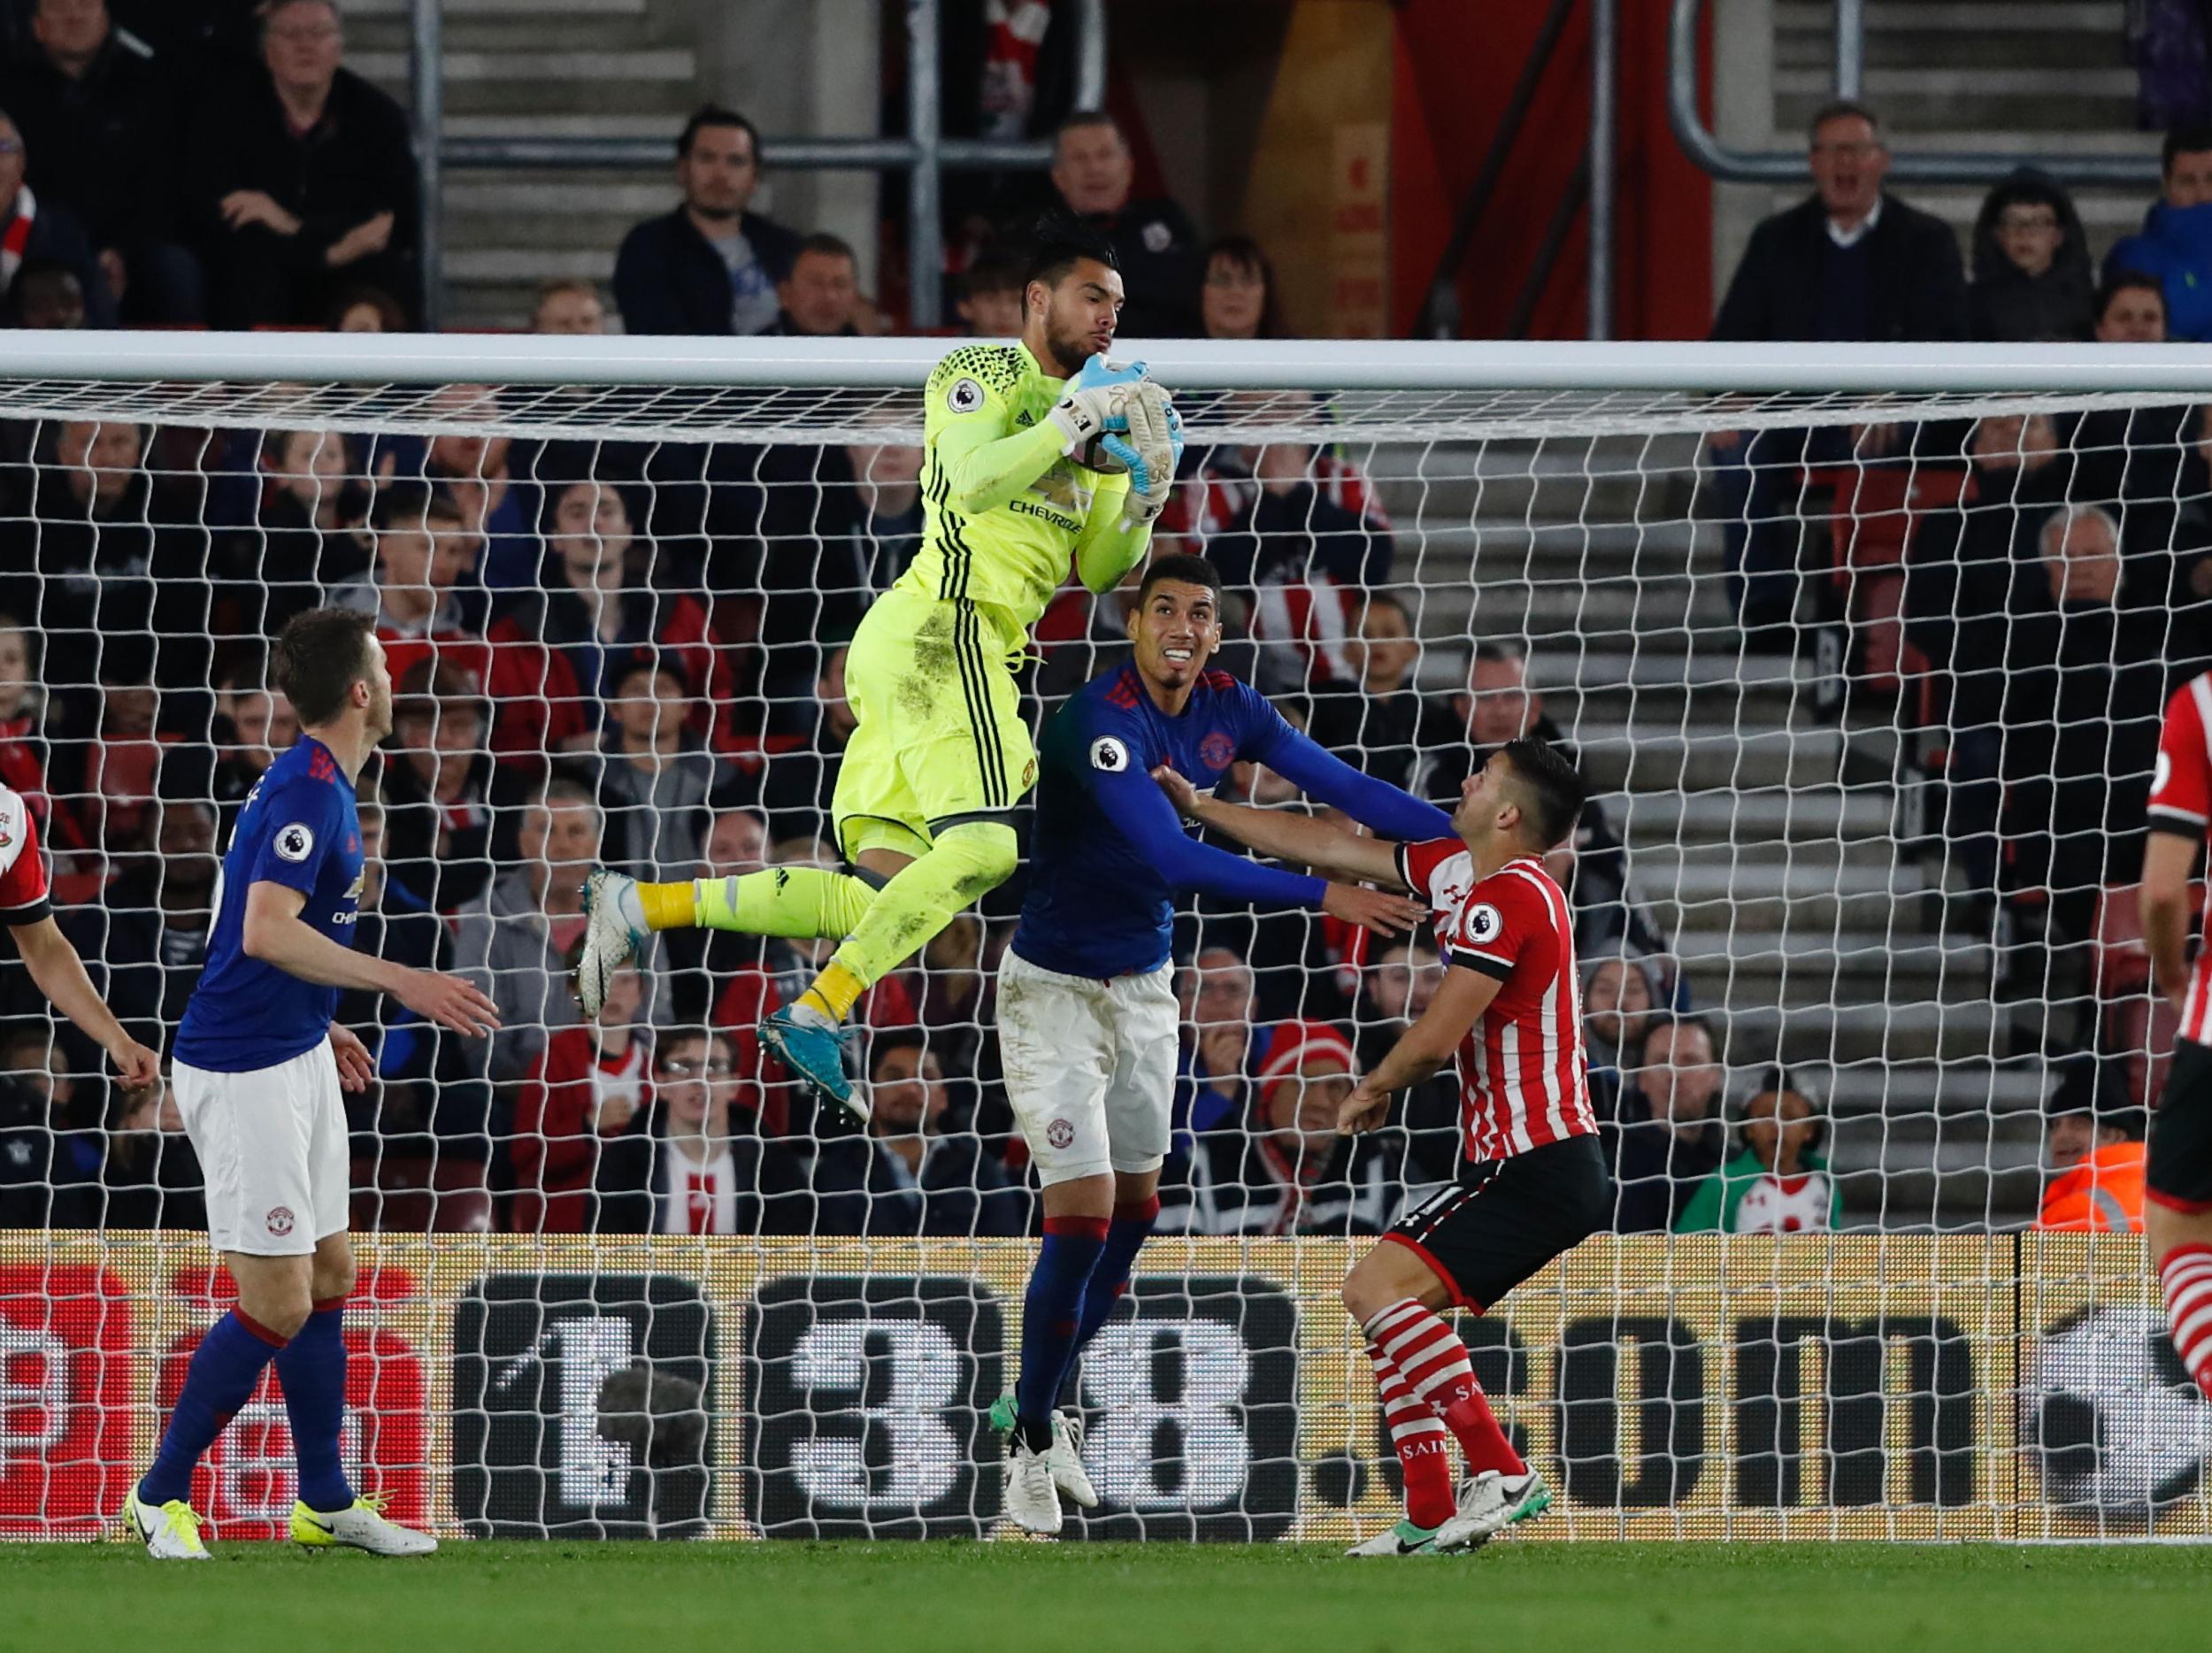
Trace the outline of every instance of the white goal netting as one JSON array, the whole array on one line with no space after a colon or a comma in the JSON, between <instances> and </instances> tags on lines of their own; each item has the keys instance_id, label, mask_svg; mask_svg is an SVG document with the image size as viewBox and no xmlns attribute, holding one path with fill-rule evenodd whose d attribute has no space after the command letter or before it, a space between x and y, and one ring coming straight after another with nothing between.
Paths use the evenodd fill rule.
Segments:
<instances>
[{"instance_id":1,"label":"white goal netting","mask_svg":"<svg viewBox=\"0 0 2212 1653\"><path fill-rule=\"evenodd\" d=\"M2163 700L2212 658L2212 425L2167 372L2035 392L1989 371L1778 391L1721 353L1677 352L1681 390L1601 388L1603 358L1515 386L1496 364L1451 388L1452 358L1337 381L1329 365L1157 351L1192 444L1161 538L1213 558L1234 599L1225 664L1356 765L1448 799L1488 746L1533 731L1574 750L1594 799L1560 872L1574 896L1595 1103L1618 1182L1617 1224L1463 1330L1502 1417L1563 1495L1549 1530L1578 1536L2069 1536L2201 1532L2212 1417L2167 1349L2129 1218L2174 1020L2151 990L2132 888ZM879 1123L857 1136L822 1121L750 1034L817 965L812 945L677 934L588 1026L569 989L580 874L596 860L662 880L829 858L827 807L846 734L841 643L918 541L920 379L941 342L910 341L841 381L834 358L578 385L469 362L400 384L277 365L0 381L0 780L29 801L63 927L131 1030L165 1050L204 958L215 864L247 789L296 726L265 684L265 642L292 612L334 602L376 613L398 684L398 727L364 779L363 949L479 976L507 1026L479 1045L363 996L341 1007L376 1055L378 1083L349 1104L363 1281L351 1307L349 1453L396 1515L455 1534L572 1536L987 1536L1002 1529L989 1404L1011 1380L1036 1201L996 1070L992 975L1021 896L1018 877L865 999L853 1061ZM1269 1051L1318 1034L1370 1065L1434 990L1437 960L1308 917L1194 903L1178 921L1186 1039L1162 1233L1071 1389L1103 1503L1079 1536L1339 1539L1394 1518L1396 1467L1336 1284L1366 1238L1454 1172L1453 1088L1432 1082L1356 1151L1300 1124L1301 1082L1266 1075ZM150 1452L191 1349L231 1288L205 1249L197 1169L166 1096L125 1096L12 958L0 971L0 1535L94 1536ZM294 1494L274 1380L215 1447L197 1501L219 1538L277 1534ZM1068 588L1041 622L1025 688L1037 717L1119 656L1122 601Z\"/></svg>"}]
</instances>

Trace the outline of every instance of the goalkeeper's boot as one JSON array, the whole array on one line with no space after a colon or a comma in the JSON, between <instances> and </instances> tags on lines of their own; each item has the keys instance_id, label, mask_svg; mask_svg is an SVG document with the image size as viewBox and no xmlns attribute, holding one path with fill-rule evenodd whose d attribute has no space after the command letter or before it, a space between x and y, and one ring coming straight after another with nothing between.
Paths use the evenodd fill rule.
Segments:
<instances>
[{"instance_id":1,"label":"goalkeeper's boot","mask_svg":"<svg viewBox=\"0 0 2212 1653\"><path fill-rule=\"evenodd\" d=\"M818 1095L840 1105L864 1124L867 1117L867 1103L856 1096L845 1067L842 1030L819 1013L802 1005L787 1005L774 1011L757 1025L757 1033L762 1045L794 1075Z\"/></svg>"},{"instance_id":2,"label":"goalkeeper's boot","mask_svg":"<svg viewBox=\"0 0 2212 1653\"><path fill-rule=\"evenodd\" d=\"M129 1491L122 1515L123 1526L129 1535L142 1542L153 1559L205 1561L212 1558L200 1534L200 1522L196 1511L184 1500L172 1500L157 1506L142 1500L136 1484Z\"/></svg>"},{"instance_id":3,"label":"goalkeeper's boot","mask_svg":"<svg viewBox=\"0 0 2212 1653\"><path fill-rule=\"evenodd\" d=\"M334 1512L311 1511L304 1503L295 1502L289 1522L289 1534L294 1542L307 1548L350 1547L387 1557L408 1557L431 1554L438 1549L436 1538L392 1523L382 1515L386 1501L381 1494L357 1497L349 1508Z\"/></svg>"},{"instance_id":4,"label":"goalkeeper's boot","mask_svg":"<svg viewBox=\"0 0 2212 1653\"><path fill-rule=\"evenodd\" d=\"M1086 1426L1080 1416L1056 1408L1052 1413L1052 1444L1047 1455L1056 1488L1079 1507L1087 1510L1097 1508L1102 1501L1088 1475L1082 1454ZM991 1426L1003 1435L1011 1436L1017 1427L1016 1395L1009 1390L993 1403L988 1415Z\"/></svg>"},{"instance_id":5,"label":"goalkeeper's boot","mask_svg":"<svg viewBox=\"0 0 2212 1653\"><path fill-rule=\"evenodd\" d=\"M580 890L588 924L578 965L577 985L580 1003L586 1016L595 1017L603 1004L609 982L624 965L644 953L650 938L635 879L618 872L598 867L588 874Z\"/></svg>"},{"instance_id":6,"label":"goalkeeper's boot","mask_svg":"<svg viewBox=\"0 0 2212 1653\"><path fill-rule=\"evenodd\" d=\"M1539 1472L1532 1469L1510 1478L1496 1471L1484 1471L1473 1477L1462 1490L1455 1514L1438 1530L1434 1545L1439 1551L1473 1549L1509 1527L1540 1515L1550 1506L1553 1496Z\"/></svg>"},{"instance_id":7,"label":"goalkeeper's boot","mask_svg":"<svg viewBox=\"0 0 2212 1653\"><path fill-rule=\"evenodd\" d=\"M1062 1530L1063 1519L1048 1454L1035 1451L1018 1432L1009 1443L1004 1466L1003 1508L1007 1516L1025 1531L1045 1536L1055 1536Z\"/></svg>"},{"instance_id":8,"label":"goalkeeper's boot","mask_svg":"<svg viewBox=\"0 0 2212 1653\"><path fill-rule=\"evenodd\" d=\"M1435 1540L1441 1528L1426 1528L1417 1526L1409 1519L1402 1519L1392 1527L1348 1549L1345 1553L1355 1557L1386 1557L1435 1554Z\"/></svg>"}]
</instances>

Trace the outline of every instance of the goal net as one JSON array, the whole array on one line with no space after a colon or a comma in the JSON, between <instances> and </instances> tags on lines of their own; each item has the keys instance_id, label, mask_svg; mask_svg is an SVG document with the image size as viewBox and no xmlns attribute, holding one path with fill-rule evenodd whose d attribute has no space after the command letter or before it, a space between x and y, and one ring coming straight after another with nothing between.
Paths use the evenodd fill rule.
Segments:
<instances>
[{"instance_id":1,"label":"goal net","mask_svg":"<svg viewBox=\"0 0 2212 1653\"><path fill-rule=\"evenodd\" d=\"M1191 452L1159 538L1212 557L1233 598L1224 664L1371 774L1448 800L1489 747L1529 732L1573 748L1594 803L1554 867L1572 889L1594 1103L1618 1180L1617 1223L1460 1329L1503 1420L1561 1495L1542 1531L1563 1536L2008 1538L2201 1534L2212 1417L2167 1348L2138 1237L2140 1140L2174 1035L2134 916L2145 798L2166 696L2212 660L2212 450L2187 363L2119 352L1162 344L1148 355L1187 414ZM348 1311L351 1467L403 1519L461 1535L646 1537L988 1536L1004 1532L990 1404L1012 1380L1037 1207L996 1064L992 981L1021 893L1018 877L864 1000L852 1061L877 1123L858 1135L821 1119L751 1036L822 956L812 945L672 934L587 1026L570 991L578 880L595 860L664 880L833 859L826 808L849 733L841 644L918 542L921 381L947 342L231 339L12 342L0 377L0 780L26 801L63 928L133 1034L165 1051L204 956L215 865L247 792L296 724L266 681L266 641L292 612L333 602L375 614L397 685L396 732L365 775L361 948L484 981L506 1026L476 1044L365 996L342 1003L378 1076L348 1107L361 1281ZM1455 1173L1452 1086L1422 1087L1357 1150L1318 1128L1333 1067L1371 1065L1436 988L1435 952L1207 901L1178 918L1183 1047L1163 1227L1069 1392L1103 1505L1071 1521L1073 1537L1345 1540L1395 1518L1398 1472L1338 1282L1374 1233ZM150 1455L192 1349L235 1289L205 1245L199 1172L166 1092L130 1096L12 958L0 973L0 1534L96 1536ZM218 1537L276 1536L295 1495L274 1378L217 1443L196 1495ZM1037 718L1120 656L1124 597L1069 587L1041 622L1024 689ZM1243 795L1289 806L1279 778L1240 769Z\"/></svg>"}]
</instances>

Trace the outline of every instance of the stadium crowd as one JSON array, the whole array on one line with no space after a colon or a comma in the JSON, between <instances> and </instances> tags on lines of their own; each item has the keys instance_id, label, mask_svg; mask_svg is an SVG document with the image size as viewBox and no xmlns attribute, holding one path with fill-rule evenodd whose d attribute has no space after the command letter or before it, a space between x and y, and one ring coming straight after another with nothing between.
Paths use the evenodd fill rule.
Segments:
<instances>
[{"instance_id":1,"label":"stadium crowd","mask_svg":"<svg viewBox=\"0 0 2212 1653\"><path fill-rule=\"evenodd\" d=\"M33 801L69 931L123 1018L151 1041L173 1026L204 953L218 848L256 778L296 727L264 680L264 641L302 609L333 602L374 616L397 682L396 727L363 806L362 948L484 980L506 1026L474 1044L365 997L342 1008L375 1052L379 1083L351 1104L362 1225L606 1233L1026 1234L1035 1209L987 1029L1018 881L870 994L854 1062L872 1101L864 1131L818 1113L751 1034L819 963L816 944L678 932L586 1023L571 990L582 872L601 862L659 880L833 861L827 808L849 734L841 640L911 558L921 528L920 451L902 430L827 448L219 431L56 420L0 429L0 780ZM1702 473L1748 647L1793 650L1825 626L1848 637L1855 693L1889 695L1942 783L1964 888L2043 936L2033 996L2122 1003L2131 937L2114 932L2142 786L2165 693L2211 655L2212 418L2181 408L1947 425L1717 434ZM0 305L13 326L406 327L419 313L419 183L400 110L344 65L342 18L328 0L202 7L34 0L0 75ZM1332 919L1201 909L1179 934L1185 1037L1163 1226L1198 1233L1377 1233L1412 1194L1453 1174L1457 1096L1448 1079L1417 1088L1389 1133L1336 1137L1336 1100L1432 996L1443 969L1426 937L1384 948ZM2025 173L1993 189L1977 225L1970 283L1948 228L1883 189L1886 149L1871 111L1836 104L1813 123L1810 197L1759 227L1718 311L1714 336L1750 341L2212 337L2212 132L2168 142L2165 197L2094 280L2078 216L2055 182ZM1222 570L1241 620L1225 665L1264 687L1292 720L1376 775L1441 799L1504 742L1532 733L1569 750L1512 640L1485 640L1425 693L1418 589L1398 579L1390 515L1356 458L1325 445L1197 442L1160 534ZM1596 1103L1619 1178L1621 1228L1819 1228L1840 1219L1818 1088L1763 1051L1726 1049L1633 888L1623 841L1594 803L1554 868L1573 891ZM624 240L611 282L548 281L527 325L541 333L853 334L882 327L848 242L758 214L759 135L740 113L706 107L676 137L678 204ZM197 1226L196 1171L168 1099L111 1094L92 1049L55 1035L16 969L0 978L0 1223ZM1079 111L1060 125L1051 181L1061 205L1110 231L1129 293L1126 334L1265 339L1284 330L1268 254L1242 235L1206 242L1174 201L1137 196L1131 149L1109 116ZM1041 623L1030 689L1040 714L1117 657L1123 600L1069 586ZM2090 1057L2082 1129L2053 1132L2055 1166L2139 1137L2101 1053L2147 1042L2090 1013L2048 1031L2053 1057ZM1002 242L972 250L957 311L979 337L1018 331L1021 258ZM454 386L452 409L495 427L496 388ZM1244 796L1280 802L1283 782L1245 770ZM1760 1076L1731 1117L1728 1073Z\"/></svg>"}]
</instances>

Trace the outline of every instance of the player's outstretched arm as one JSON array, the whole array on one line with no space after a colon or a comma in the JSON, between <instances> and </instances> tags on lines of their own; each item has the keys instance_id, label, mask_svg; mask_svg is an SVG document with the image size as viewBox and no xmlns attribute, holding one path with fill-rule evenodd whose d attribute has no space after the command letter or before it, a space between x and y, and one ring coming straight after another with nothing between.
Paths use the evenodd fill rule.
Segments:
<instances>
[{"instance_id":1,"label":"player's outstretched arm","mask_svg":"<svg viewBox=\"0 0 2212 1653\"><path fill-rule=\"evenodd\" d=\"M1079 579L1094 595L1102 595L1115 588L1133 568L1142 561L1152 542L1153 514L1134 522L1125 511L1132 495L1127 476L1102 476L1093 497L1091 511L1075 547L1074 562Z\"/></svg>"},{"instance_id":2,"label":"player's outstretched arm","mask_svg":"<svg viewBox=\"0 0 2212 1653\"><path fill-rule=\"evenodd\" d=\"M92 983L79 955L50 914L31 924L8 926L33 983L54 1007L106 1052L116 1065L124 1085L133 1089L152 1085L160 1076L157 1054L129 1035Z\"/></svg>"},{"instance_id":3,"label":"player's outstretched arm","mask_svg":"<svg viewBox=\"0 0 2212 1653\"><path fill-rule=\"evenodd\" d=\"M1423 842L1455 835L1450 816L1399 788L1362 773L1274 714L1280 729L1268 748L1252 754L1308 796L1340 810L1382 838L1402 842Z\"/></svg>"},{"instance_id":4,"label":"player's outstretched arm","mask_svg":"<svg viewBox=\"0 0 2212 1653\"><path fill-rule=\"evenodd\" d=\"M480 989L461 978L410 969L359 953L321 934L299 917L307 898L303 891L267 880L257 880L248 891L242 940L245 953L299 978L324 986L388 993L419 1013L467 1037L487 1037L501 1025L496 1009Z\"/></svg>"},{"instance_id":5,"label":"player's outstretched arm","mask_svg":"<svg viewBox=\"0 0 2212 1653\"><path fill-rule=\"evenodd\" d=\"M1457 965L1448 970L1427 1011L1399 1038L1389 1052L1340 1104L1339 1127L1342 1134L1357 1134L1374 1129L1385 1120L1393 1093L1426 1080L1448 1063L1501 989L1502 979Z\"/></svg>"},{"instance_id":6,"label":"player's outstretched arm","mask_svg":"<svg viewBox=\"0 0 2212 1653\"><path fill-rule=\"evenodd\" d=\"M1292 812L1230 804L1198 793L1186 778L1164 766L1153 771L1153 779L1180 813L1266 855L1310 867L1327 877L1370 882L1394 892L1409 888L1398 865L1395 842L1354 834L1319 819Z\"/></svg>"}]
</instances>

